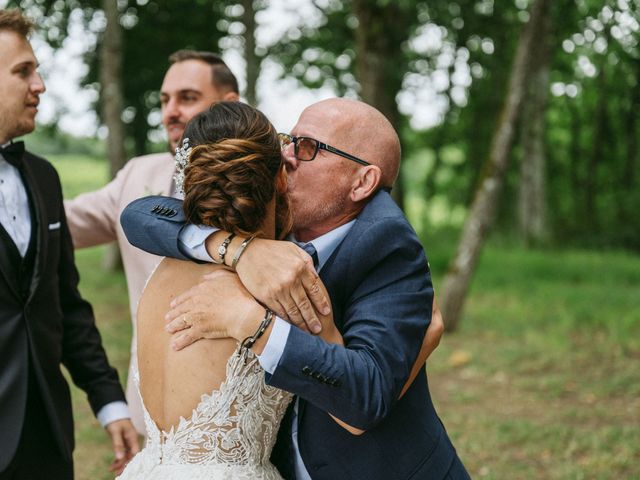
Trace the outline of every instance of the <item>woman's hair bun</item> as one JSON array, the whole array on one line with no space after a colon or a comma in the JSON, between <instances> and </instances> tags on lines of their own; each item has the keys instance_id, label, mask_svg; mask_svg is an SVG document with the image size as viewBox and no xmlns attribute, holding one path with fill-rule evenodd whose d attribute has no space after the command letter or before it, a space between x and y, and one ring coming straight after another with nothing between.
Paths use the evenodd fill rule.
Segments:
<instances>
[{"instance_id":1,"label":"woman's hair bun","mask_svg":"<svg viewBox=\"0 0 640 480\"><path fill-rule=\"evenodd\" d=\"M229 232L245 236L259 232L267 213L267 206L276 194L276 178L282 167L282 158L280 144L275 129L262 113L250 106L237 102L222 102L213 105L210 109L193 118L186 127L184 137L189 139L189 145L193 147L185 170L184 187L185 192L184 209L188 221L192 223L213 226ZM282 219L289 217L286 199L277 197L277 206L280 231L291 226L284 227Z\"/></svg>"}]
</instances>

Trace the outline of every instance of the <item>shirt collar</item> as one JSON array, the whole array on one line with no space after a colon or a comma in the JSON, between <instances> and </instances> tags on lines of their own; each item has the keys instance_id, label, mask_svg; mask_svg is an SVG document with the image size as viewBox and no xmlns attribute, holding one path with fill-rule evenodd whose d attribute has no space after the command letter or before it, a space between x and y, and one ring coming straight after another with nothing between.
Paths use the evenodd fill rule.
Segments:
<instances>
[{"instance_id":1,"label":"shirt collar","mask_svg":"<svg viewBox=\"0 0 640 480\"><path fill-rule=\"evenodd\" d=\"M318 256L318 266L317 270L320 271L323 266L330 257L341 242L346 236L356 220L355 219L334 229L306 243L311 243L316 249ZM290 240L295 240L294 236L290 234Z\"/></svg>"}]
</instances>

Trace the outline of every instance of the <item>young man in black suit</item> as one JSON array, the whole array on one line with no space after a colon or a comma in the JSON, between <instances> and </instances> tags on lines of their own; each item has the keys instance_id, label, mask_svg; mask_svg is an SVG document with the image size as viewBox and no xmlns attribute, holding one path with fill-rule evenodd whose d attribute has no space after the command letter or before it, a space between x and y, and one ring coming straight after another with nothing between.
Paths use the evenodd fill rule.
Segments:
<instances>
[{"instance_id":1,"label":"young man in black suit","mask_svg":"<svg viewBox=\"0 0 640 480\"><path fill-rule=\"evenodd\" d=\"M110 468L119 471L138 449L137 435L129 419L123 393L116 371L109 365L90 305L82 299L77 288L79 277L74 263L73 248L64 213L61 188L57 173L47 161L25 151L23 142L14 143L13 139L33 131L40 96L46 89L37 69L38 64L27 38L33 26L18 10L0 10L0 479L73 479L72 453L74 446L73 420L69 389L60 368L63 363L76 384L86 392L92 408L111 437L116 458Z\"/></svg>"}]
</instances>

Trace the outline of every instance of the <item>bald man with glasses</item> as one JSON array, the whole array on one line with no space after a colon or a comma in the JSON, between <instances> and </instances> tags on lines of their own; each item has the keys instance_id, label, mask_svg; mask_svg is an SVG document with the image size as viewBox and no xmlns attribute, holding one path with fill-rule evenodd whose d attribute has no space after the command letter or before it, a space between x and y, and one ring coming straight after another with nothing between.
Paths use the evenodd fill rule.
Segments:
<instances>
[{"instance_id":1,"label":"bald man with glasses","mask_svg":"<svg viewBox=\"0 0 640 480\"><path fill-rule=\"evenodd\" d=\"M259 333L265 339L252 347L266 373L266 383L297 394L297 400L283 421L272 460L286 479L469 479L432 404L423 362L439 341L442 325L435 301L427 259L416 234L386 191L398 176L401 143L391 125L380 112L361 102L334 98L309 106L303 113L290 135L280 135L288 176L288 189L293 218L291 238L306 251L291 242L235 238L225 248L224 262L234 268L250 294L279 315L262 333L261 318L241 314L256 310L254 301L233 291L223 275L206 281L176 299L167 315L167 330L174 334L173 347L180 350L201 338L233 337L240 342ZM228 234L186 225L178 202L160 196L135 201L125 209L121 221L130 242L144 250L177 258L220 262L219 250ZM328 344L314 334L320 330L315 311L331 312L344 340L344 346ZM228 318L212 317L207 306L212 290L227 303ZM320 294L319 279L327 286L331 304ZM335 424L331 416L352 427L348 429ZM170 217L159 212L168 209L179 213ZM315 267L309 252L318 258Z\"/></svg>"}]
</instances>

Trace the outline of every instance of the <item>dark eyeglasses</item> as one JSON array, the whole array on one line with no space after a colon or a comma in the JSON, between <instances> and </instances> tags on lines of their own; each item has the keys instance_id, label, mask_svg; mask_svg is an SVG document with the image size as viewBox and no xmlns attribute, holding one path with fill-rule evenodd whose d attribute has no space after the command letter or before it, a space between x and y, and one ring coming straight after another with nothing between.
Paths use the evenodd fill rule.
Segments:
<instances>
[{"instance_id":1,"label":"dark eyeglasses","mask_svg":"<svg viewBox=\"0 0 640 480\"><path fill-rule=\"evenodd\" d=\"M343 157L365 166L371 165L370 163L336 148L309 137L298 137L283 133L279 133L278 136L282 150L286 149L292 142L294 145L294 153L297 159L301 161L313 161L320 149L325 150Z\"/></svg>"}]
</instances>

